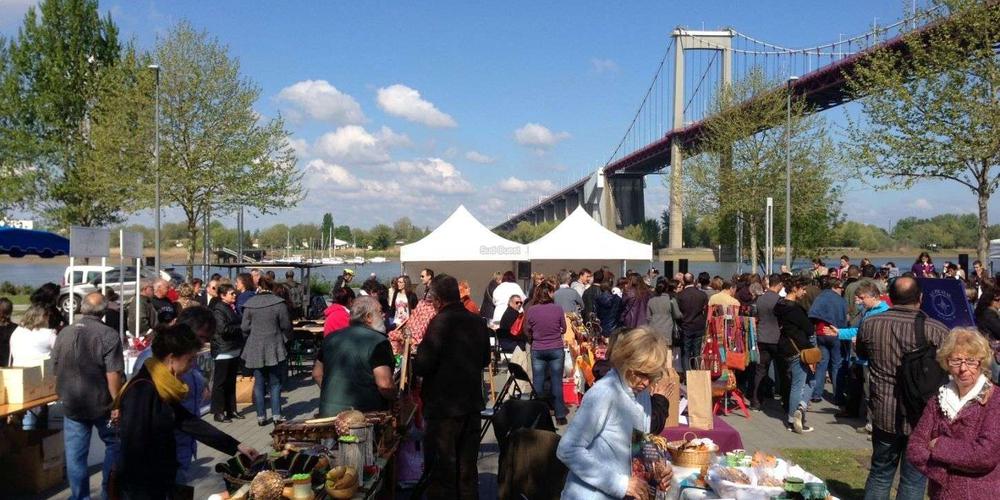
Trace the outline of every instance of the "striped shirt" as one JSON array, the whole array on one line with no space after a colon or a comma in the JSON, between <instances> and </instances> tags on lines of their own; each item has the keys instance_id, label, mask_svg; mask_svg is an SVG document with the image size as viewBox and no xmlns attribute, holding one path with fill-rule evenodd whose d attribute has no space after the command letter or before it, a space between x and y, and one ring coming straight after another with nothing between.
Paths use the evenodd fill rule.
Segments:
<instances>
[{"instance_id":1,"label":"striped shirt","mask_svg":"<svg viewBox=\"0 0 1000 500\"><path fill-rule=\"evenodd\" d=\"M870 380L870 397L868 405L873 426L889 433L907 435L912 431L904 417L902 407L897 400L896 375L904 354L918 347L915 338L915 320L918 309L911 306L896 306L881 314L867 318L860 326L857 338L857 346L858 356L869 358ZM940 322L928 317L925 321L925 339L933 345L939 348L950 331Z\"/></svg>"}]
</instances>

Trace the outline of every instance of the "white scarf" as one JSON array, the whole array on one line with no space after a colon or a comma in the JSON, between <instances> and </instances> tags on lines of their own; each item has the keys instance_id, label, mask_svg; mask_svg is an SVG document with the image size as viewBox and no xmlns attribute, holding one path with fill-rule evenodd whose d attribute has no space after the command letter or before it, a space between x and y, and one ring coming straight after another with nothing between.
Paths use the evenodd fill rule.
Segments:
<instances>
[{"instance_id":1,"label":"white scarf","mask_svg":"<svg viewBox=\"0 0 1000 500\"><path fill-rule=\"evenodd\" d=\"M960 397L958 392L958 388L953 379L939 389L939 405L942 411L949 421L954 421L958 414L965 404L974 399L981 393L988 379L981 373L975 384L964 396Z\"/></svg>"}]
</instances>

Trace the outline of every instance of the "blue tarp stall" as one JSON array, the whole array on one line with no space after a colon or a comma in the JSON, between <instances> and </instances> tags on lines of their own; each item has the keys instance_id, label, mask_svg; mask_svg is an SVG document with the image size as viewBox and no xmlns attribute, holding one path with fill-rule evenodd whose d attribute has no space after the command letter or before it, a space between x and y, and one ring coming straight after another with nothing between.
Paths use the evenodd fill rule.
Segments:
<instances>
[{"instance_id":1,"label":"blue tarp stall","mask_svg":"<svg viewBox=\"0 0 1000 500\"><path fill-rule=\"evenodd\" d=\"M944 279L918 278L923 297L921 308L929 317L939 320L949 328L964 326L975 326L973 314L973 308L966 297L964 281L954 279Z\"/></svg>"},{"instance_id":2,"label":"blue tarp stall","mask_svg":"<svg viewBox=\"0 0 1000 500\"><path fill-rule=\"evenodd\" d=\"M23 257L27 255L33 255L46 258L69 254L69 240L61 236L48 232L6 227L0 227L0 255L5 254L17 258Z\"/></svg>"}]
</instances>

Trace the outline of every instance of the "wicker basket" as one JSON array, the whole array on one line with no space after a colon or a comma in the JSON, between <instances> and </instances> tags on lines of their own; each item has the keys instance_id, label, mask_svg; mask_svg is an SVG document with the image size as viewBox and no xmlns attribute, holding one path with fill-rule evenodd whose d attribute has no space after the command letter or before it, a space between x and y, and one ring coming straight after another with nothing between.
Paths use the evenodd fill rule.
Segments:
<instances>
[{"instance_id":1,"label":"wicker basket","mask_svg":"<svg viewBox=\"0 0 1000 500\"><path fill-rule=\"evenodd\" d=\"M698 451L686 450L682 451L682 447L692 440L697 438L696 434L692 432L686 432L682 440L667 442L667 449L670 454L673 465L681 467L694 468L701 468L710 464L716 453L718 448L710 450ZM689 434L694 437L688 439Z\"/></svg>"}]
</instances>

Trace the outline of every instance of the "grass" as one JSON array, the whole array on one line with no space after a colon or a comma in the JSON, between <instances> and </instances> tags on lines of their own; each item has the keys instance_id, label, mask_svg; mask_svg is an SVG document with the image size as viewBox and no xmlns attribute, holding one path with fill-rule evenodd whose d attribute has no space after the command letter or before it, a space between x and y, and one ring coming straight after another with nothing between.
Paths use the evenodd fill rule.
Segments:
<instances>
[{"instance_id":1,"label":"grass","mask_svg":"<svg viewBox=\"0 0 1000 500\"><path fill-rule=\"evenodd\" d=\"M802 467L802 468L825 481L831 493L842 500L862 499L864 495L864 488L868 473L871 451L867 449L848 450L832 449L817 450L813 449L800 449L793 448L779 450L779 456Z\"/></svg>"},{"instance_id":2,"label":"grass","mask_svg":"<svg viewBox=\"0 0 1000 500\"><path fill-rule=\"evenodd\" d=\"M9 299L15 305L28 305L30 296L26 294L8 295L4 295L0 294L0 296L3 296Z\"/></svg>"}]
</instances>

